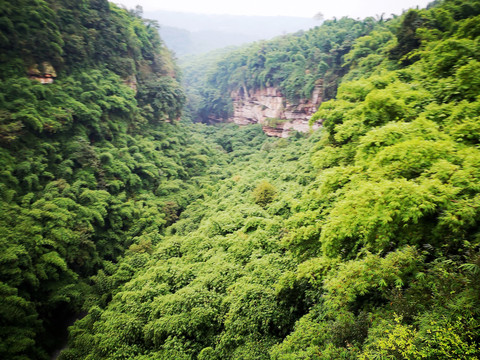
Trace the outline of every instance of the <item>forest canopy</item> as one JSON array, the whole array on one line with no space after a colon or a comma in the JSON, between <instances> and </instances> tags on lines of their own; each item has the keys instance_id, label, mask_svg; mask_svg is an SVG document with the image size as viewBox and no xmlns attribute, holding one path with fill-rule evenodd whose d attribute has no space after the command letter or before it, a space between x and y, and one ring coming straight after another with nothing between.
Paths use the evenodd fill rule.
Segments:
<instances>
[{"instance_id":1,"label":"forest canopy","mask_svg":"<svg viewBox=\"0 0 480 360\"><path fill-rule=\"evenodd\" d=\"M439 359L476 359L480 357L480 232L480 83L480 4L473 0L442 0L391 18L335 19L309 31L289 35L234 50L224 50L184 65L184 82L189 98L189 111L182 115L185 99L175 63L159 37L154 23L104 0L81 2L36 0L20 2L2 1L0 18L1 74L0 151L0 357L7 359L48 359L59 343L68 318L82 317L69 328L68 344L58 359ZM229 105L225 94L236 88L280 87L290 99L308 99L312 84L321 84L326 98L310 121L324 120L321 130L284 139L268 138L259 125L240 127L234 124L206 125L189 121L197 116L225 115ZM53 83L43 84L33 77L36 72L53 76Z\"/></svg>"}]
</instances>

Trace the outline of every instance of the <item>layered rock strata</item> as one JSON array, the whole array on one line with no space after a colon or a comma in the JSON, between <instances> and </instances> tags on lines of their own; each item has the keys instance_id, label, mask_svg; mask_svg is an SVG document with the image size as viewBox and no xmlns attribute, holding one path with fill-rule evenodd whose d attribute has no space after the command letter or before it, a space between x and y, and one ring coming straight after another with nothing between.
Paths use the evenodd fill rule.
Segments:
<instances>
[{"instance_id":1,"label":"layered rock strata","mask_svg":"<svg viewBox=\"0 0 480 360\"><path fill-rule=\"evenodd\" d=\"M317 110L322 100L322 85L317 85L314 90L310 99L304 99L296 103L289 102L286 98L277 88L269 87L263 89L251 90L240 89L231 93L234 108L233 115L229 120L240 125L254 124L258 123L262 125L265 132L268 136L287 137L291 131L307 132L311 129L318 129L321 125L321 120L309 127L309 121L311 117Z\"/></svg>"}]
</instances>

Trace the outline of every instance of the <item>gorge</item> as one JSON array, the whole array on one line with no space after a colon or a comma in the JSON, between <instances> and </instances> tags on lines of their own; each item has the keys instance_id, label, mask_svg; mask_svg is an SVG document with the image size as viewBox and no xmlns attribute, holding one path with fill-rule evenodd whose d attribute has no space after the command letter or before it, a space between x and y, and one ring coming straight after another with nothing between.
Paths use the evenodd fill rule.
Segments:
<instances>
[{"instance_id":1,"label":"gorge","mask_svg":"<svg viewBox=\"0 0 480 360\"><path fill-rule=\"evenodd\" d=\"M177 62L161 40L156 23L142 18L140 9L128 10L105 0L5 0L0 5L0 271L0 359L45 360L58 355L58 360L171 360L271 360L480 359L480 3L476 0L441 0L390 18L330 19L317 28ZM68 329L68 345L62 348L63 334L71 319L77 319Z\"/></svg>"}]
</instances>

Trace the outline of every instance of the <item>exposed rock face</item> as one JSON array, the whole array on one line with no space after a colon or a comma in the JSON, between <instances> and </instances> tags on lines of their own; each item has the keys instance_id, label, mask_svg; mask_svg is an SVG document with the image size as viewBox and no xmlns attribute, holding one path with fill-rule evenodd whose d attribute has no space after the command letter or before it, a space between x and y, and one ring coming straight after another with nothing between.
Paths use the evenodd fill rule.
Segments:
<instances>
[{"instance_id":1,"label":"exposed rock face","mask_svg":"<svg viewBox=\"0 0 480 360\"><path fill-rule=\"evenodd\" d=\"M262 125L265 132L268 136L287 137L292 130L302 132L306 132L312 129L316 129L321 126L321 122L318 122L311 128L308 123L312 115L317 111L318 107L322 100L322 87L320 84L315 87L311 99L307 100L302 100L295 104L287 101L284 95L276 88L270 87L253 91L244 89L232 92L232 96L234 107L233 115L229 120L237 124L242 125L253 124L258 123Z\"/></svg>"},{"instance_id":2,"label":"exposed rock face","mask_svg":"<svg viewBox=\"0 0 480 360\"><path fill-rule=\"evenodd\" d=\"M126 85L135 91L136 94L137 92L137 79L135 75L133 74L127 77L128 78L123 79L124 84Z\"/></svg>"},{"instance_id":3,"label":"exposed rock face","mask_svg":"<svg viewBox=\"0 0 480 360\"><path fill-rule=\"evenodd\" d=\"M48 62L43 62L40 66L37 64L31 65L27 72L30 79L38 81L43 84L49 84L54 82L54 80L57 76L56 72L53 66Z\"/></svg>"}]
</instances>

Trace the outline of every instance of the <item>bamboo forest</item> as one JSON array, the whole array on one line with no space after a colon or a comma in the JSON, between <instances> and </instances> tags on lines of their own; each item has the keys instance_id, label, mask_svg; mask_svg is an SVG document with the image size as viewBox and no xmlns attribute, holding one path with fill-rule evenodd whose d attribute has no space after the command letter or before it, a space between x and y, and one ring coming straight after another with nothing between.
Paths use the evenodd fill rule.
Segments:
<instances>
[{"instance_id":1,"label":"bamboo forest","mask_svg":"<svg viewBox=\"0 0 480 360\"><path fill-rule=\"evenodd\" d=\"M139 8L130 10L105 0L0 0L0 357L5 360L72 360L133 359L137 360L322 359L480 359L480 2L476 0L441 0L389 17L331 18L308 30L177 60L159 36L157 21L144 19Z\"/></svg>"}]
</instances>

